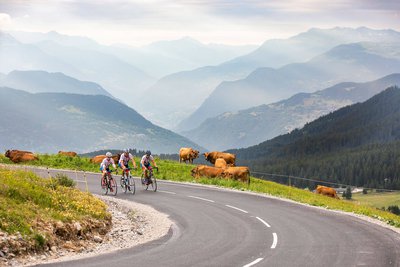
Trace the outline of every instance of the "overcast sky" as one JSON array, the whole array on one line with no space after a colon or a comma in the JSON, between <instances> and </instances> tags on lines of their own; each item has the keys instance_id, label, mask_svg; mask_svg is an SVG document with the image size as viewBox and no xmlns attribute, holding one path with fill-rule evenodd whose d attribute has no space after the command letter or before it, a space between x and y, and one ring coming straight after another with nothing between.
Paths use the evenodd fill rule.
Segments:
<instances>
[{"instance_id":1,"label":"overcast sky","mask_svg":"<svg viewBox=\"0 0 400 267\"><path fill-rule=\"evenodd\" d=\"M263 0L249 0L245 1L223 0L107 0L90 1L74 0L0 0L0 29L43 32L56 31L64 34L86 36L91 38L103 44L122 43L133 45L141 45L160 40L171 40L189 36L206 43L245 44L260 44L266 40L274 38L286 38L307 30L312 27L325 28L331 28L336 26L353 28L364 26L376 29L392 29L400 31L400 0Z\"/></svg>"}]
</instances>

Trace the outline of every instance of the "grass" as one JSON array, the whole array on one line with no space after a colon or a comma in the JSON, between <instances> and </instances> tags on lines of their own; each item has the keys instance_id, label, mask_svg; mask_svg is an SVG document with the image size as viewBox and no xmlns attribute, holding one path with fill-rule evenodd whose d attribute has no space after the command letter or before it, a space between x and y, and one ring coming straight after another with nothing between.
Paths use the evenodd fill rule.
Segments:
<instances>
[{"instance_id":1,"label":"grass","mask_svg":"<svg viewBox=\"0 0 400 267\"><path fill-rule=\"evenodd\" d=\"M20 233L26 242L33 242L36 246L43 247L50 233L46 231L44 227L60 221L64 223L80 222L83 226L89 221L97 221L110 220L110 215L106 210L106 205L101 201L90 194L82 192L75 188L62 186L54 182L58 180L43 179L30 172L23 171L9 170L5 168L0 168L0 230L9 234L15 234ZM65 180L59 180L65 182Z\"/></svg>"},{"instance_id":2,"label":"grass","mask_svg":"<svg viewBox=\"0 0 400 267\"><path fill-rule=\"evenodd\" d=\"M391 206L396 205L400 207L400 192L387 192L381 193L371 192L373 193L364 194L360 193L352 194L352 202L356 202L357 204L366 205L372 206L378 208L388 208L388 206Z\"/></svg>"},{"instance_id":3,"label":"grass","mask_svg":"<svg viewBox=\"0 0 400 267\"><path fill-rule=\"evenodd\" d=\"M217 179L201 178L196 180L190 174L190 170L196 165L186 164L180 164L175 161L156 159L156 163L160 168L159 173L155 173L157 178L184 182L192 182L231 188L245 191L246 190L262 193L293 200L297 202L308 204L314 206L324 207L330 209L346 211L364 215L378 219L396 227L400 227L400 217L389 212L383 211L373 207L367 203L359 201L355 196L356 201L349 201L339 200L315 194L307 190L300 189L279 184L274 182L266 181L252 177L250 186L241 182L223 179ZM58 155L39 155L40 160L34 163L28 164L46 166L56 168L74 169L98 172L99 164L91 164L87 158L79 158L72 159ZM4 156L0 156L0 162L10 163ZM141 170L132 171L133 175L140 176ZM137 157L135 162L138 163Z\"/></svg>"}]
</instances>

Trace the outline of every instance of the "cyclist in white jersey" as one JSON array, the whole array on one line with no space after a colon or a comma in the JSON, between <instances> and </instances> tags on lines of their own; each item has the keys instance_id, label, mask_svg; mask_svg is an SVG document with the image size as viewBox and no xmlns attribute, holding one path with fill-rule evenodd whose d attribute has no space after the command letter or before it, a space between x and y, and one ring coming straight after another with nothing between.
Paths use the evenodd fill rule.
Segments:
<instances>
[{"instance_id":1,"label":"cyclist in white jersey","mask_svg":"<svg viewBox=\"0 0 400 267\"><path fill-rule=\"evenodd\" d=\"M128 149L124 149L124 150L121 156L120 157L118 164L120 168L121 167L124 171L127 168L129 168L129 161L131 160L133 164L134 169L138 168L137 167L136 162L135 164L134 158L132 154L130 154Z\"/></svg>"},{"instance_id":2,"label":"cyclist in white jersey","mask_svg":"<svg viewBox=\"0 0 400 267\"><path fill-rule=\"evenodd\" d=\"M116 166L114 160L112 158L112 154L109 152L106 153L106 158L104 158L100 165L100 169L102 172L102 179L104 179L107 173L108 172L110 171L109 166L112 165L116 170Z\"/></svg>"},{"instance_id":3,"label":"cyclist in white jersey","mask_svg":"<svg viewBox=\"0 0 400 267\"><path fill-rule=\"evenodd\" d=\"M148 176L147 172L150 170L152 170L152 166L151 166L150 162L155 166L153 167L158 168L157 165L154 160L153 156L151 155L151 151L146 151L146 153L142 158L140 162L140 165L142 169L145 174L146 180L147 182L147 176Z\"/></svg>"}]
</instances>

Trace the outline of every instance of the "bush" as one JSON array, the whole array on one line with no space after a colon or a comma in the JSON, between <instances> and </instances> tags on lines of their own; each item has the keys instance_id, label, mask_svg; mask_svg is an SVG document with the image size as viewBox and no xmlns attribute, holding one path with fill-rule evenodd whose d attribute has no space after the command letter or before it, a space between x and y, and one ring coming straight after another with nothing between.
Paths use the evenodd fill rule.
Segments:
<instances>
[{"instance_id":1,"label":"bush","mask_svg":"<svg viewBox=\"0 0 400 267\"><path fill-rule=\"evenodd\" d=\"M392 205L394 206L389 206L387 210L394 214L399 215L400 215L400 210L398 206L396 205Z\"/></svg>"},{"instance_id":2,"label":"bush","mask_svg":"<svg viewBox=\"0 0 400 267\"><path fill-rule=\"evenodd\" d=\"M345 198L349 200L352 199L352 195L351 188L349 185L346 189L345 194Z\"/></svg>"},{"instance_id":3,"label":"bush","mask_svg":"<svg viewBox=\"0 0 400 267\"><path fill-rule=\"evenodd\" d=\"M56 182L58 186L59 185L67 187L71 187L71 188L75 187L76 184L74 180L70 178L66 175L65 174L57 173L55 177L53 178Z\"/></svg>"},{"instance_id":4,"label":"bush","mask_svg":"<svg viewBox=\"0 0 400 267\"><path fill-rule=\"evenodd\" d=\"M368 194L368 193L367 189L363 189L362 193L364 194Z\"/></svg>"}]
</instances>

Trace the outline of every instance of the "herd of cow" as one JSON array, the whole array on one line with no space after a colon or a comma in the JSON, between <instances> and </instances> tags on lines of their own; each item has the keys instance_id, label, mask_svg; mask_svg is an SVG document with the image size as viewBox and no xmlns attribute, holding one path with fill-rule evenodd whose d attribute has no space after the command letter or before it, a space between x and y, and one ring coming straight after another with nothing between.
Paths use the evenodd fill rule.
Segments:
<instances>
[{"instance_id":1,"label":"herd of cow","mask_svg":"<svg viewBox=\"0 0 400 267\"><path fill-rule=\"evenodd\" d=\"M199 165L191 170L191 175L196 178L203 176L204 177L220 177L232 179L241 181L250 184L250 172L248 167L235 167L236 156L234 154L215 151L213 152L205 153L203 154L206 160L215 166ZM194 159L198 158L200 152L191 148L181 148L179 152L179 162L186 162L188 161L192 163Z\"/></svg>"},{"instance_id":2,"label":"herd of cow","mask_svg":"<svg viewBox=\"0 0 400 267\"><path fill-rule=\"evenodd\" d=\"M235 166L236 156L233 154L214 151L214 152L205 153L203 154L206 160L215 166L201 165L197 166L191 170L191 175L196 178L203 176L204 177L222 177L241 181L250 184L250 172L248 167L239 167ZM18 150L6 150L5 156L15 163L38 160L38 156L31 152ZM188 162L193 163L193 160L199 157L199 151L191 148L181 148L179 154L179 162ZM315 191L315 193L339 199L335 189L328 187L318 185ZM107 156L103 155L99 155L89 159L93 163L99 163ZM77 153L73 152L69 152L59 151L58 154L73 157L77 156ZM115 162L117 162L121 154L118 154L113 156Z\"/></svg>"}]
</instances>

